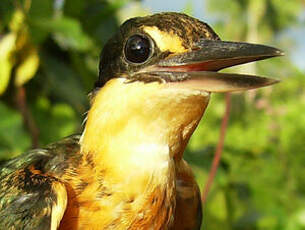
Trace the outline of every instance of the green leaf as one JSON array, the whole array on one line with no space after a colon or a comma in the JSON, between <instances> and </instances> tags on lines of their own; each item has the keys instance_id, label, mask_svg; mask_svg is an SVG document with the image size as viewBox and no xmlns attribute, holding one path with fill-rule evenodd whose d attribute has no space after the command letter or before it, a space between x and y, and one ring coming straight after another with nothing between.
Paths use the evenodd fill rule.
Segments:
<instances>
[{"instance_id":1,"label":"green leaf","mask_svg":"<svg viewBox=\"0 0 305 230\"><path fill-rule=\"evenodd\" d=\"M58 60L51 56L42 55L42 66L45 73L46 79L44 79L48 84L51 90L54 97L60 98L65 101L72 105L80 113L84 113L88 101L86 95L82 86L79 80L80 78L77 73L73 71L70 67L62 61Z\"/></svg>"},{"instance_id":2,"label":"green leaf","mask_svg":"<svg viewBox=\"0 0 305 230\"><path fill-rule=\"evenodd\" d=\"M48 98L43 97L39 97L34 105L32 106L33 110L33 115L37 124L40 129L40 141L43 146L51 142L56 141L66 136L76 133L77 129L80 125L80 121L72 107L68 104L60 103L51 104Z\"/></svg>"},{"instance_id":3,"label":"green leaf","mask_svg":"<svg viewBox=\"0 0 305 230\"><path fill-rule=\"evenodd\" d=\"M1 0L0 3L0 32L8 25L11 20L14 10L15 10L14 7L13 1L9 0Z\"/></svg>"},{"instance_id":4,"label":"green leaf","mask_svg":"<svg viewBox=\"0 0 305 230\"><path fill-rule=\"evenodd\" d=\"M52 33L56 42L64 49L74 49L80 51L84 51L89 49L93 45L92 41L88 35L82 30L81 25L77 20L71 18L65 17L56 17L51 19L45 18L39 18L39 20L31 22L36 26L45 31Z\"/></svg>"},{"instance_id":5,"label":"green leaf","mask_svg":"<svg viewBox=\"0 0 305 230\"><path fill-rule=\"evenodd\" d=\"M50 18L53 16L54 10L54 0L42 0L44 1L38 0L31 0L31 5L30 9L28 13L29 18L37 18L35 19L44 18Z\"/></svg>"},{"instance_id":6,"label":"green leaf","mask_svg":"<svg viewBox=\"0 0 305 230\"><path fill-rule=\"evenodd\" d=\"M183 12L184 13L188 15L192 15L194 11L194 6L192 2L193 1L187 1L184 7Z\"/></svg>"},{"instance_id":7,"label":"green leaf","mask_svg":"<svg viewBox=\"0 0 305 230\"><path fill-rule=\"evenodd\" d=\"M21 115L16 111L9 108L0 101L0 118L1 116L0 123L0 160L7 159L17 155L29 148L31 143L28 135L25 131L23 127L23 123Z\"/></svg>"}]
</instances>

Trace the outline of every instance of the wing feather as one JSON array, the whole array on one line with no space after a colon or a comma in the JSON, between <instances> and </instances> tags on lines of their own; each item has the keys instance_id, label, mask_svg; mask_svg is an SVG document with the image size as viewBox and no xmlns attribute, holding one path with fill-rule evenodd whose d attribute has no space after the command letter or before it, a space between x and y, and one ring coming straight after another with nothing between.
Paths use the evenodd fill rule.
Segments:
<instances>
[{"instance_id":1,"label":"wing feather","mask_svg":"<svg viewBox=\"0 0 305 230\"><path fill-rule=\"evenodd\" d=\"M67 204L67 192L64 184L57 179L51 176L41 174L41 172L32 168L25 168L5 175L1 175L0 180L1 185L0 190L0 229L25 230L55 230L57 229L64 214Z\"/></svg>"}]
</instances>

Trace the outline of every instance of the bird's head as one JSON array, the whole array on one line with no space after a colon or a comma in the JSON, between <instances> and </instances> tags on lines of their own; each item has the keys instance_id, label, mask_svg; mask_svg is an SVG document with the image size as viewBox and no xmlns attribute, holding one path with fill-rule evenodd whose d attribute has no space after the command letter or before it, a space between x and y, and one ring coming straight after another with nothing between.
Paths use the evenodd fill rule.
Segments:
<instances>
[{"instance_id":1,"label":"bird's head","mask_svg":"<svg viewBox=\"0 0 305 230\"><path fill-rule=\"evenodd\" d=\"M139 17L130 19L123 24L118 31L108 42L105 46L101 55L100 66L100 75L96 86L102 86L109 80L113 78L126 78L129 82L138 81L149 82L158 81L163 84L177 82L181 82L184 86L192 84L197 89L204 90L208 92L222 92L237 91L257 88L275 83L275 80L254 76L232 74L230 75L215 72L224 68L236 65L283 55L282 51L268 46L237 42L227 42L221 41L217 34L205 23L184 14L178 13L163 13L145 17Z\"/></svg>"},{"instance_id":2,"label":"bird's head","mask_svg":"<svg viewBox=\"0 0 305 230\"><path fill-rule=\"evenodd\" d=\"M180 141L183 146L172 148L184 148L187 142L197 125L208 103L210 92L226 92L246 90L266 86L277 82L276 80L255 76L235 74L218 73L217 71L227 67L282 55L280 50L262 45L234 42L221 41L216 33L205 23L184 14L176 13L162 13L150 16L133 18L125 22L105 46L101 54L99 79L96 84L98 89L89 113L86 132L92 127L93 131L97 132L99 127L115 135L131 127L126 133L126 137L130 138L134 135L139 135L135 138L153 138L154 134L166 140L171 145ZM150 137L143 135L146 129ZM134 133L142 131L141 135Z\"/></svg>"}]
</instances>

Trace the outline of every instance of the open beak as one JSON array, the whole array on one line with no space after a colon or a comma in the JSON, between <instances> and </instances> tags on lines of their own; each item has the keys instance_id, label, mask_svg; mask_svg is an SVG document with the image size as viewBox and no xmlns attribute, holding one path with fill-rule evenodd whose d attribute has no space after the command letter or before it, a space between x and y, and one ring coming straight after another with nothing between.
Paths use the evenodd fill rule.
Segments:
<instances>
[{"instance_id":1,"label":"open beak","mask_svg":"<svg viewBox=\"0 0 305 230\"><path fill-rule=\"evenodd\" d=\"M174 84L178 86L202 90L209 92L226 92L239 91L257 88L267 86L278 82L278 80L251 75L224 73L218 73L219 70L233 66L246 63L284 55L284 54L281 50L271 47L262 45L236 42L231 42L216 40L202 40L189 52L172 55L165 59L150 67L145 72L159 77L166 81L167 83Z\"/></svg>"}]
</instances>

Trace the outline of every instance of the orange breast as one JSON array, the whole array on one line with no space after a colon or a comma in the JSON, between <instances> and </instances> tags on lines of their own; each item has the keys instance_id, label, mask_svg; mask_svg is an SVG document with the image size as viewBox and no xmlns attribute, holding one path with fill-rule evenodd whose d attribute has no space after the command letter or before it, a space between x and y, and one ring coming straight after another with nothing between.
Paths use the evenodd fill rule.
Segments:
<instances>
[{"instance_id":1,"label":"orange breast","mask_svg":"<svg viewBox=\"0 0 305 230\"><path fill-rule=\"evenodd\" d=\"M171 226L174 218L175 202L175 187L173 182L167 183L163 186L156 184L150 184L145 193L137 194L131 198L125 192L132 188L126 188L126 191L114 191L111 185L106 186L107 183L93 173L88 165L79 165L77 170L72 171L67 170L67 173L62 177L66 181L66 185L68 196L68 202L66 210L60 225L59 230L73 230L88 229L92 230L111 229L122 230L129 229L134 230L149 229L153 227L153 229L164 229L165 226Z\"/></svg>"},{"instance_id":2,"label":"orange breast","mask_svg":"<svg viewBox=\"0 0 305 230\"><path fill-rule=\"evenodd\" d=\"M69 197L68 206L60 225L59 230L73 230L88 229L93 230L110 229L123 230L128 229L132 230L161 229L168 229L173 224L172 222L174 218L174 205L172 204L174 197L167 198L166 191L161 191L161 189L156 189L153 193L147 196L146 203L141 207L137 207L137 203L136 199L125 203L121 207L121 209L117 209L117 213L110 220L109 216L111 215L107 210L103 210L99 204L94 202L79 202L73 191L69 191ZM108 211L110 210L114 210L118 207L109 207Z\"/></svg>"}]
</instances>

